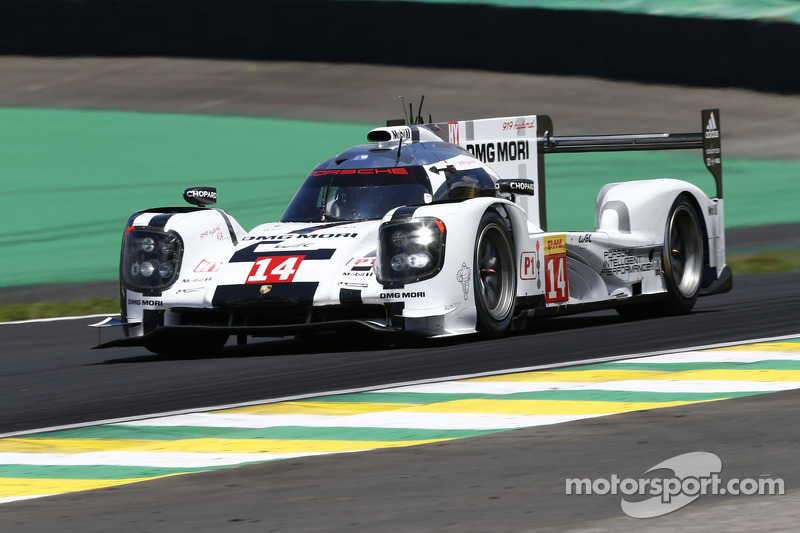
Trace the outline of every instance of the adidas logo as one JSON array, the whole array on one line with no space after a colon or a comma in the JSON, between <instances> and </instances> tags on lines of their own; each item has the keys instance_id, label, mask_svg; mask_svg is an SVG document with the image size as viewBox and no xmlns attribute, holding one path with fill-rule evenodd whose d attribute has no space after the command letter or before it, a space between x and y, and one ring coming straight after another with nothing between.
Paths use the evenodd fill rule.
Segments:
<instances>
[{"instance_id":1,"label":"adidas logo","mask_svg":"<svg viewBox=\"0 0 800 533\"><path fill-rule=\"evenodd\" d=\"M706 127L705 138L709 139L712 138L719 138L720 136L714 113L711 113L708 120Z\"/></svg>"}]
</instances>

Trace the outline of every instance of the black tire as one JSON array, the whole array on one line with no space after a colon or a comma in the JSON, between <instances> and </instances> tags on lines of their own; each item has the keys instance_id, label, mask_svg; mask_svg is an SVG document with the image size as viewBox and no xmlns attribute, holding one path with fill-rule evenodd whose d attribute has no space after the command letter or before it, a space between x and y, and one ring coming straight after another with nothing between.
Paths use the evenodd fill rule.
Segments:
<instances>
[{"instance_id":1,"label":"black tire","mask_svg":"<svg viewBox=\"0 0 800 533\"><path fill-rule=\"evenodd\" d=\"M667 289L667 297L663 305L665 312L672 315L685 314L690 312L696 303L702 279L704 256L703 234L694 203L682 195L677 198L667 218L662 263Z\"/></svg>"},{"instance_id":2,"label":"black tire","mask_svg":"<svg viewBox=\"0 0 800 533\"><path fill-rule=\"evenodd\" d=\"M700 224L696 206L687 195L681 195L675 200L666 219L662 260L666 289L665 298L652 302L625 305L616 309L621 316L629 319L644 318L655 316L680 315L689 313L696 303L702 279L704 252L703 232Z\"/></svg>"},{"instance_id":3,"label":"black tire","mask_svg":"<svg viewBox=\"0 0 800 533\"><path fill-rule=\"evenodd\" d=\"M201 357L214 355L218 353L228 340L228 334L209 332L207 333L197 333L177 335L173 334L164 334L156 336L145 343L145 348L154 353L158 354L185 357Z\"/></svg>"},{"instance_id":4,"label":"black tire","mask_svg":"<svg viewBox=\"0 0 800 533\"><path fill-rule=\"evenodd\" d=\"M482 216L475 239L473 279L477 317L477 329L484 334L493 337L502 336L508 332L512 321L515 304L516 280L516 265L512 242L506 221L495 210L489 210Z\"/></svg>"}]
</instances>

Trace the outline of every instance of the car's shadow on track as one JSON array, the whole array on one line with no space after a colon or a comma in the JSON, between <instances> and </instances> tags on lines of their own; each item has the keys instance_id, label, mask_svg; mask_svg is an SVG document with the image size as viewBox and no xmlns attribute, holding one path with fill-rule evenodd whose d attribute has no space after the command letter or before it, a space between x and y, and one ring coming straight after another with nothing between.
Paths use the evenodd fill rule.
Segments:
<instances>
[{"instance_id":1,"label":"car's shadow on track","mask_svg":"<svg viewBox=\"0 0 800 533\"><path fill-rule=\"evenodd\" d=\"M422 349L433 350L478 342L504 342L504 339L488 339L478 334L429 339L422 337L400 335L395 333L355 333L349 332L345 334L337 333L322 333L308 336L271 339L250 339L247 345L238 346L234 337L219 353L184 355L158 354L146 352L143 348L134 356L110 359L95 364L127 364L198 360L315 355L367 352L379 352ZM604 327L633 325L650 319L635 321L625 319L613 312L602 311L588 314L572 315L534 320L526 329L514 332L506 339L517 339L539 335Z\"/></svg>"},{"instance_id":2,"label":"car's shadow on track","mask_svg":"<svg viewBox=\"0 0 800 533\"><path fill-rule=\"evenodd\" d=\"M694 310L691 315L667 316L649 316L638 318L627 318L620 316L614 311L599 311L588 314L579 314L548 318L533 319L525 329L515 332L514 336L536 335L550 333L554 333L572 330L576 331L587 328L614 326L630 327L655 321L676 320L681 320L693 315L706 314L714 310Z\"/></svg>"},{"instance_id":3,"label":"car's shadow on track","mask_svg":"<svg viewBox=\"0 0 800 533\"><path fill-rule=\"evenodd\" d=\"M358 352L375 352L402 349L434 348L438 346L451 346L472 341L480 336L471 335L438 339L430 339L404 336L396 334L374 334L357 336L329 334L320 334L307 337L292 337L280 339L250 339L247 345L238 346L233 337L222 350L214 354L198 354L182 355L150 353L141 348L144 354L124 358L110 359L97 364L121 364L207 359L221 359L267 357L311 355L351 353Z\"/></svg>"}]
</instances>

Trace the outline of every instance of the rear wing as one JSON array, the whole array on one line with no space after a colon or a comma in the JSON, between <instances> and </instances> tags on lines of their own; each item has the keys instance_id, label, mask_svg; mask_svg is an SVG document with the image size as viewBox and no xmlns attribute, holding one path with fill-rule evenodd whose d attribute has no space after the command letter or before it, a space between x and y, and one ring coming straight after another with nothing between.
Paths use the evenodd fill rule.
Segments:
<instances>
[{"instance_id":1,"label":"rear wing","mask_svg":"<svg viewBox=\"0 0 800 533\"><path fill-rule=\"evenodd\" d=\"M406 139L417 140L443 140L463 147L498 173L502 178L532 180L535 185L534 195L519 195L514 199L528 213L528 218L543 230L547 230L545 174L544 156L548 154L590 152L696 149L702 149L705 166L713 175L716 185L716 197L722 200L722 160L719 109L706 109L701 111L701 131L696 133L673 133L555 136L552 120L546 115L534 115L442 123L420 124L380 128L389 138L372 140Z\"/></svg>"},{"instance_id":2,"label":"rear wing","mask_svg":"<svg viewBox=\"0 0 800 533\"><path fill-rule=\"evenodd\" d=\"M548 116L541 116L541 122L547 122L549 127L545 129L542 138L542 153L565 153L652 150L702 149L706 168L710 171L716 182L716 197L722 199L721 137L720 130L720 115L718 109L706 109L701 111L701 132L697 133L626 134L620 135L572 136L557 137L552 135L552 123Z\"/></svg>"}]
</instances>

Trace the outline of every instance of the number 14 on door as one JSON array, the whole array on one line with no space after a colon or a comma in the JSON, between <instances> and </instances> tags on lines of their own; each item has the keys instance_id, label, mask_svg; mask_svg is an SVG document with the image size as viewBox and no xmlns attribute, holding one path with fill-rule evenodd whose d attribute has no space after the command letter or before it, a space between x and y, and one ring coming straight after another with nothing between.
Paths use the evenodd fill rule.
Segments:
<instances>
[{"instance_id":1,"label":"number 14 on door","mask_svg":"<svg viewBox=\"0 0 800 533\"><path fill-rule=\"evenodd\" d=\"M566 235L544 236L545 276L545 298L546 304L555 304L566 303L569 298L568 275L566 251Z\"/></svg>"}]
</instances>

